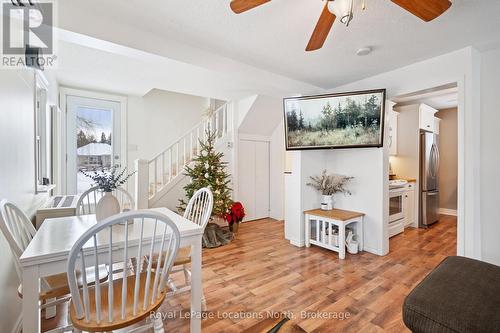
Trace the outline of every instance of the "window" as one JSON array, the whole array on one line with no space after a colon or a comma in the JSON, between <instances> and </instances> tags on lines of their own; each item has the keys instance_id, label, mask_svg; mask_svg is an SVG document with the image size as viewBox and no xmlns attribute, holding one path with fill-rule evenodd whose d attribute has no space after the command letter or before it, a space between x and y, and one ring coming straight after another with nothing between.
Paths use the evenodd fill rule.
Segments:
<instances>
[{"instance_id":1,"label":"window","mask_svg":"<svg viewBox=\"0 0 500 333\"><path fill-rule=\"evenodd\" d=\"M51 174L51 158L52 154L51 150L52 146L51 144L52 138L51 110L47 103L48 82L40 71L35 71L35 96L34 107L35 113L34 117L35 123L35 143L35 193L48 192L53 186L50 186L51 182L50 178Z\"/></svg>"}]
</instances>

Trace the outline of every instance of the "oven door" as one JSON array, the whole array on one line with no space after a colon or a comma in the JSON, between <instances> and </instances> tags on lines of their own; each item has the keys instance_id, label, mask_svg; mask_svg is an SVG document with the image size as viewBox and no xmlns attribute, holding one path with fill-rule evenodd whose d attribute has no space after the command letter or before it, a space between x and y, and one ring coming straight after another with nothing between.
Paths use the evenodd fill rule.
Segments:
<instances>
[{"instance_id":1,"label":"oven door","mask_svg":"<svg viewBox=\"0 0 500 333\"><path fill-rule=\"evenodd\" d=\"M404 206L403 199L405 191L403 190L392 190L391 192L390 190L389 201L389 223L397 221L404 218Z\"/></svg>"}]
</instances>

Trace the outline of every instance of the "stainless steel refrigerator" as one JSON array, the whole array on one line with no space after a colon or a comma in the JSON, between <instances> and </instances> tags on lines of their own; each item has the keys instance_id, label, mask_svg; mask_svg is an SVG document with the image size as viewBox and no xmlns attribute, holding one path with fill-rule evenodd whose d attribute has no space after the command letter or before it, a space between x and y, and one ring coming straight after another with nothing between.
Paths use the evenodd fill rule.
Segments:
<instances>
[{"instance_id":1,"label":"stainless steel refrigerator","mask_svg":"<svg viewBox=\"0 0 500 333\"><path fill-rule=\"evenodd\" d=\"M424 228L438 221L439 217L439 160L440 156L439 151L439 135L431 132L421 131L420 134L420 203L420 211L419 226Z\"/></svg>"}]
</instances>

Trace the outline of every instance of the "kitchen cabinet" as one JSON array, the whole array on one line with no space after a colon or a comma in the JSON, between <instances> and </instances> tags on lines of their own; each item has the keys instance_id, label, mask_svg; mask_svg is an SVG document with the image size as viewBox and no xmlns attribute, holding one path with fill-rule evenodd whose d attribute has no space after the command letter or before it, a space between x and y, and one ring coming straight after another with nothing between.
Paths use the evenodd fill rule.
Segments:
<instances>
[{"instance_id":1,"label":"kitchen cabinet","mask_svg":"<svg viewBox=\"0 0 500 333\"><path fill-rule=\"evenodd\" d=\"M405 187L406 191L403 200L404 209L405 213L405 224L404 222L405 227L415 225L416 217L416 202L415 198L416 192L416 183L410 182Z\"/></svg>"},{"instance_id":2,"label":"kitchen cabinet","mask_svg":"<svg viewBox=\"0 0 500 333\"><path fill-rule=\"evenodd\" d=\"M388 134L389 138L388 143L389 149L389 153L392 157L398 154L397 146L398 134L398 121L399 113L392 110L389 111Z\"/></svg>"},{"instance_id":3,"label":"kitchen cabinet","mask_svg":"<svg viewBox=\"0 0 500 333\"><path fill-rule=\"evenodd\" d=\"M419 121L420 129L426 130L427 131L434 132L435 130L435 114L437 110L429 106L424 104L420 104L419 109Z\"/></svg>"},{"instance_id":4,"label":"kitchen cabinet","mask_svg":"<svg viewBox=\"0 0 500 333\"><path fill-rule=\"evenodd\" d=\"M439 135L440 131L440 123L441 119L436 117L434 119L434 131L433 131L434 133Z\"/></svg>"}]
</instances>

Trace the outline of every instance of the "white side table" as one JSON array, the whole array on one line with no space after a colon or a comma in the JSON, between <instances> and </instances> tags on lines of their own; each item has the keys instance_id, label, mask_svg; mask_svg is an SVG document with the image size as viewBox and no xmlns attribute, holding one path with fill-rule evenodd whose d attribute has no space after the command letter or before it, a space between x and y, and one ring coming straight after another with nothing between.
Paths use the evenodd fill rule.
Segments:
<instances>
[{"instance_id":1,"label":"white side table","mask_svg":"<svg viewBox=\"0 0 500 333\"><path fill-rule=\"evenodd\" d=\"M339 259L345 259L346 246L345 242L346 238L346 226L352 225L354 231L358 238L359 246L359 251L363 250L364 239L363 226L363 221L364 213L335 209L328 211L317 209L304 211L305 217L305 239L306 247L310 247L311 244L319 246L339 253ZM335 244L333 234L335 227L338 227L338 245ZM315 234L311 235L311 227L315 226Z\"/></svg>"}]
</instances>

